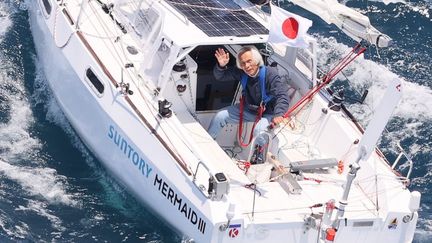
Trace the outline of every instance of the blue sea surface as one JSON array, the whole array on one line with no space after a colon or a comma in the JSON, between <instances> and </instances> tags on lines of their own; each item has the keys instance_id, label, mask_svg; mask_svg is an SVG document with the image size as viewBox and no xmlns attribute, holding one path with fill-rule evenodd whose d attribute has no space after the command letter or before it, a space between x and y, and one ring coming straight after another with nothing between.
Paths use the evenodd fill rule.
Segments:
<instances>
[{"instance_id":1,"label":"blue sea surface","mask_svg":"<svg viewBox=\"0 0 432 243\"><path fill-rule=\"evenodd\" d=\"M0 242L183 242L188 240L168 227L165 223L140 204L108 175L99 162L84 145L68 123L52 95L35 52L34 41L31 35L26 4L19 0L0 0ZM369 48L365 55L365 60L351 64L331 87L335 89L346 89L348 95L355 96L367 89L369 93L366 99L366 105L352 104L348 107L362 123L366 124L373 114L371 107L376 106L388 82L397 77L403 79L404 91L403 98L387 128L380 146L391 162L396 158L396 140L400 141L415 162L410 189L420 191L422 196L420 216L414 242L432 242L432 139L432 0L416 1L385 4L379 1L344 1L347 5L367 14L375 27L393 38L393 46L383 49ZM284 8L301 13L315 22L309 33L318 39L320 69L325 71L355 44L351 39L347 38L333 26L329 26L315 16L289 4L282 4Z\"/></svg>"}]
</instances>

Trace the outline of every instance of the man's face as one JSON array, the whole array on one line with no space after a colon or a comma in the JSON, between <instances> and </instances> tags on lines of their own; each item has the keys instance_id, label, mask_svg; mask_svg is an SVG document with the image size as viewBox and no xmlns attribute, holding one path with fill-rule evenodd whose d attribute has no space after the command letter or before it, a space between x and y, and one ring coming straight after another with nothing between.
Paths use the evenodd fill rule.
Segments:
<instances>
[{"instance_id":1,"label":"man's face","mask_svg":"<svg viewBox=\"0 0 432 243\"><path fill-rule=\"evenodd\" d=\"M255 61L253 58L252 53L251 51L247 51L245 52L239 56L240 65L242 69L247 75L251 76L255 76L258 71L259 66Z\"/></svg>"}]
</instances>

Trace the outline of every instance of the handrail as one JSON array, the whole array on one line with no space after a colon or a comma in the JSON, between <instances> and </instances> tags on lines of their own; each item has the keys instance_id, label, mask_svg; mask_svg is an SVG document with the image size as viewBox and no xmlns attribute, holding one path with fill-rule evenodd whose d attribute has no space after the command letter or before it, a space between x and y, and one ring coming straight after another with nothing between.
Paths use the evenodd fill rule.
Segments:
<instances>
[{"instance_id":1,"label":"handrail","mask_svg":"<svg viewBox=\"0 0 432 243\"><path fill-rule=\"evenodd\" d=\"M204 162L200 161L199 160L199 164L198 162L194 175L193 173L193 182L197 181L196 180L196 174L197 176L199 166L202 165L208 172L210 176L213 176L209 168Z\"/></svg>"},{"instance_id":2,"label":"handrail","mask_svg":"<svg viewBox=\"0 0 432 243\"><path fill-rule=\"evenodd\" d=\"M208 192L206 193L205 187L204 189L203 186L197 184L196 178L198 173L198 168L199 170L200 165L206 169L209 175L209 179L213 177L213 175L209 168L203 161L199 161L196 167L195 173L193 173L193 177L192 181L193 183L205 197L210 198L213 196Z\"/></svg>"},{"instance_id":3,"label":"handrail","mask_svg":"<svg viewBox=\"0 0 432 243\"><path fill-rule=\"evenodd\" d=\"M400 152L399 154L393 163L391 167L394 171L395 169L395 168L400 161L403 155L406 158L407 160L404 164L408 163L409 169L407 173L406 178L409 179L413 168L413 162L411 158L402 147L400 144L400 141L397 142L397 147L399 148Z\"/></svg>"}]
</instances>

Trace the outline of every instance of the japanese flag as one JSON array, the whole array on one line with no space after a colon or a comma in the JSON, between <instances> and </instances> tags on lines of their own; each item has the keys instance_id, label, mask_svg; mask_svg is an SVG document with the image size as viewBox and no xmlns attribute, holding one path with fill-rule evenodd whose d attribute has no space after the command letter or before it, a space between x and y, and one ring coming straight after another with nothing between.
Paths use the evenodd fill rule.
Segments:
<instances>
[{"instance_id":1,"label":"japanese flag","mask_svg":"<svg viewBox=\"0 0 432 243\"><path fill-rule=\"evenodd\" d=\"M312 21L297 15L289 12L271 4L271 15L270 30L268 42L276 44L285 44L289 46L304 48L308 48L308 44L305 39L306 33L309 28L312 24Z\"/></svg>"}]
</instances>

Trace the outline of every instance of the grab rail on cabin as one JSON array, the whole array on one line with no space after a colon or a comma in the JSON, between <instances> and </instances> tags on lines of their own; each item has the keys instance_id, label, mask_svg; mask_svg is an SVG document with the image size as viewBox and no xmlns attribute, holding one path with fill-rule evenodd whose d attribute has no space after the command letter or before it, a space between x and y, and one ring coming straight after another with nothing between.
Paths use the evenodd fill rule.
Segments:
<instances>
[{"instance_id":1,"label":"grab rail on cabin","mask_svg":"<svg viewBox=\"0 0 432 243\"><path fill-rule=\"evenodd\" d=\"M397 157L393 163L391 167L394 171L396 166L397 166L403 156L407 160L404 164L408 163L408 171L406 177L408 179L409 179L413 168L413 162L411 158L402 147L400 144L399 140L397 143L397 146L400 151L399 155Z\"/></svg>"}]
</instances>

